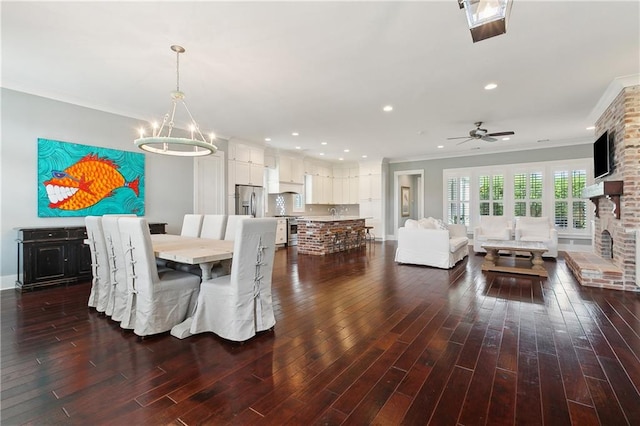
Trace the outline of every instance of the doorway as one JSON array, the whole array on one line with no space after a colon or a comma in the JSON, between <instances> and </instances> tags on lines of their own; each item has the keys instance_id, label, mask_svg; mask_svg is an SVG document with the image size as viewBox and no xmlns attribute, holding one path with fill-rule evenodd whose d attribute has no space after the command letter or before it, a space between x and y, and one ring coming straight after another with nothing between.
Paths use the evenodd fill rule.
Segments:
<instances>
[{"instance_id":1,"label":"doorway","mask_svg":"<svg viewBox=\"0 0 640 426\"><path fill-rule=\"evenodd\" d=\"M393 237L397 240L397 229L402 226L407 219L418 219L423 217L424 213L424 170L404 170L404 171L394 171L394 208L393 212L394 222L394 228Z\"/></svg>"}]
</instances>

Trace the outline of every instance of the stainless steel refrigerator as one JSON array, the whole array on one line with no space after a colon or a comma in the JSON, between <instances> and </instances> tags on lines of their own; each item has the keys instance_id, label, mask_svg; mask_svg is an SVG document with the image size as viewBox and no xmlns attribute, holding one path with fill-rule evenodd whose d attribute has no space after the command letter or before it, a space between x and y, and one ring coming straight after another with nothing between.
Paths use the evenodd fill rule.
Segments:
<instances>
[{"instance_id":1,"label":"stainless steel refrigerator","mask_svg":"<svg viewBox=\"0 0 640 426\"><path fill-rule=\"evenodd\" d=\"M245 185L235 185L235 200L236 204L235 213L239 215L250 215L254 217L263 217L265 212L264 199L264 187Z\"/></svg>"}]
</instances>

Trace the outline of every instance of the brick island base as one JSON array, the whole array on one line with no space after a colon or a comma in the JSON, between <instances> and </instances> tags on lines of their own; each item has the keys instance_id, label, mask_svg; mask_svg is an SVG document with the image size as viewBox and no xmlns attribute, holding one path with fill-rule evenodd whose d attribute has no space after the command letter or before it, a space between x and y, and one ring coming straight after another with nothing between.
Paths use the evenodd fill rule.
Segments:
<instances>
[{"instance_id":1,"label":"brick island base","mask_svg":"<svg viewBox=\"0 0 640 426\"><path fill-rule=\"evenodd\" d=\"M298 254L323 255L360 247L365 246L365 219L357 218L333 218L329 216L325 217L321 216L317 218L302 218L298 220Z\"/></svg>"}]
</instances>

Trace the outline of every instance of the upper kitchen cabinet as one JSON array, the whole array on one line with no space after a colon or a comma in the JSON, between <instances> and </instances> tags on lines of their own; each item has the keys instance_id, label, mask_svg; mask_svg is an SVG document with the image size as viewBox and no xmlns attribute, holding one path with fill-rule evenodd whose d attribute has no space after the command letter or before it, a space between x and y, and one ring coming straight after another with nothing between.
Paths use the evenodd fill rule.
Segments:
<instances>
[{"instance_id":1,"label":"upper kitchen cabinet","mask_svg":"<svg viewBox=\"0 0 640 426\"><path fill-rule=\"evenodd\" d=\"M359 170L359 200L379 200L382 196L382 186L381 165L378 163L361 163Z\"/></svg>"},{"instance_id":2,"label":"upper kitchen cabinet","mask_svg":"<svg viewBox=\"0 0 640 426\"><path fill-rule=\"evenodd\" d=\"M229 169L230 173L229 180L234 182L234 188L236 184L245 185L264 186L264 166L260 164L248 163L236 161L231 163ZM233 178L231 175L233 172Z\"/></svg>"},{"instance_id":3,"label":"upper kitchen cabinet","mask_svg":"<svg viewBox=\"0 0 640 426\"><path fill-rule=\"evenodd\" d=\"M279 174L279 181L284 183L303 184L304 182L304 167L302 158L293 156L279 155L279 164L278 168Z\"/></svg>"},{"instance_id":4,"label":"upper kitchen cabinet","mask_svg":"<svg viewBox=\"0 0 640 426\"><path fill-rule=\"evenodd\" d=\"M232 140L229 140L229 160L239 161L241 162L257 164L264 166L264 148Z\"/></svg>"},{"instance_id":5,"label":"upper kitchen cabinet","mask_svg":"<svg viewBox=\"0 0 640 426\"><path fill-rule=\"evenodd\" d=\"M359 199L358 179L359 169L357 166L352 167L333 167L333 203L338 204L357 204Z\"/></svg>"},{"instance_id":6,"label":"upper kitchen cabinet","mask_svg":"<svg viewBox=\"0 0 640 426\"><path fill-rule=\"evenodd\" d=\"M234 188L236 184L262 186L264 185L264 148L235 140L229 140L229 147L228 176L229 189Z\"/></svg>"}]
</instances>

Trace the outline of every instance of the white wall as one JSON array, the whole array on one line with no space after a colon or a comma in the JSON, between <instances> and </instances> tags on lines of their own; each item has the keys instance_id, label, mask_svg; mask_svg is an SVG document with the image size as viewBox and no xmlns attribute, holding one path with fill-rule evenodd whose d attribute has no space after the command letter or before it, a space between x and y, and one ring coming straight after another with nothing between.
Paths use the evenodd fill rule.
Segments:
<instances>
[{"instance_id":1,"label":"white wall","mask_svg":"<svg viewBox=\"0 0 640 426\"><path fill-rule=\"evenodd\" d=\"M0 262L0 285L2 289L14 287L16 278L17 250L15 239L17 235L15 228L50 226L84 226L84 218L38 218L37 213L37 139L42 138L129 151L140 152L133 144L137 128L141 125L139 120L69 104L10 90L1 89L0 166L1 187L0 198L0 229L1 235ZM150 222L168 222L168 232L179 233L183 214L193 211L193 160L189 158L168 157L147 153L145 163L145 215Z\"/></svg>"}]
</instances>

